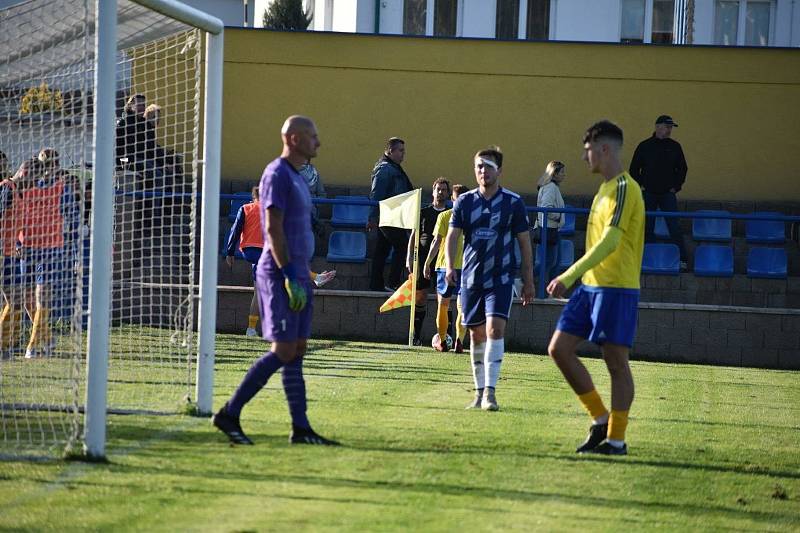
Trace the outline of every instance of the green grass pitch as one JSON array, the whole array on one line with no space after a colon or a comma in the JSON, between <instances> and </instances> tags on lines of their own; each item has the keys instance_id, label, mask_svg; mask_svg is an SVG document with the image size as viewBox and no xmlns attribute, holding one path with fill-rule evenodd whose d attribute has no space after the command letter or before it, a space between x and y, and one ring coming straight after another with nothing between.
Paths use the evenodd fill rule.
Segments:
<instances>
[{"instance_id":1,"label":"green grass pitch","mask_svg":"<svg viewBox=\"0 0 800 533\"><path fill-rule=\"evenodd\" d=\"M242 424L257 446L232 448L207 419L184 416L109 416L107 463L0 460L0 530L290 531L487 530L558 531L567 530L800 531L800 382L799 373L736 368L632 362L637 391L628 431L629 457L577 457L573 448L584 438L589 420L551 361L547 357L507 353L498 389L499 412L463 411L472 395L468 356L384 344L313 340L305 365L311 421L317 431L344 443L339 449L288 445L289 416L278 376L244 409ZM214 407L227 398L265 343L240 336L219 335ZM601 394L608 400L608 379L602 360L586 359Z\"/></svg>"}]
</instances>

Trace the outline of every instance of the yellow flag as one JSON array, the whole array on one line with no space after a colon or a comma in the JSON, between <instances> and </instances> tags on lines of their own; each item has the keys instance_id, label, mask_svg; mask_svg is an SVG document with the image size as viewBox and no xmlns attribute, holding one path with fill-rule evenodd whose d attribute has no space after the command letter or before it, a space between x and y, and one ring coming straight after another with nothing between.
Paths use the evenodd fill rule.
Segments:
<instances>
[{"instance_id":1,"label":"yellow flag","mask_svg":"<svg viewBox=\"0 0 800 533\"><path fill-rule=\"evenodd\" d=\"M413 300L412 285L412 279L409 278L395 291L379 309L381 313L393 310L401 307L410 306Z\"/></svg>"},{"instance_id":2,"label":"yellow flag","mask_svg":"<svg viewBox=\"0 0 800 533\"><path fill-rule=\"evenodd\" d=\"M380 218L379 226L385 226L396 227L410 229L415 229L419 221L420 215L421 189L416 189L406 193L400 194L379 202Z\"/></svg>"}]
</instances>

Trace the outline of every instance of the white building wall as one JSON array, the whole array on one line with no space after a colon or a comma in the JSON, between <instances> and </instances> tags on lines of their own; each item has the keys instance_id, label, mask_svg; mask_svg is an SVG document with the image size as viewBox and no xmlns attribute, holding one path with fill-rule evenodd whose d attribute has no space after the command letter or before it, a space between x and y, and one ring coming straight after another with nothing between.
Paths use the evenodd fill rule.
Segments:
<instances>
[{"instance_id":1,"label":"white building wall","mask_svg":"<svg viewBox=\"0 0 800 533\"><path fill-rule=\"evenodd\" d=\"M463 5L462 26L462 32L461 36L465 37L482 38L494 38L496 35L496 0L463 0L463 4L459 5L460 9Z\"/></svg>"},{"instance_id":2,"label":"white building wall","mask_svg":"<svg viewBox=\"0 0 800 533\"><path fill-rule=\"evenodd\" d=\"M550 9L554 12L551 19L555 27L551 32L552 40L582 41L619 42L620 36L621 9L619 0L552 0Z\"/></svg>"}]
</instances>

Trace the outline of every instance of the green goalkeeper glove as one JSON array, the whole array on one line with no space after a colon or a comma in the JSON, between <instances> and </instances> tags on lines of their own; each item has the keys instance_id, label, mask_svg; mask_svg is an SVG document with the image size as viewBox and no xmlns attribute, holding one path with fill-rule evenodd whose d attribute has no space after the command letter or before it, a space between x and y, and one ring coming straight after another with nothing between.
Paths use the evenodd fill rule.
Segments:
<instances>
[{"instance_id":1,"label":"green goalkeeper glove","mask_svg":"<svg viewBox=\"0 0 800 533\"><path fill-rule=\"evenodd\" d=\"M293 264L289 263L283 268L281 270L284 276L284 286L289 299L289 308L295 312L300 312L305 306L307 302L307 295L304 288L296 279L296 272Z\"/></svg>"}]
</instances>

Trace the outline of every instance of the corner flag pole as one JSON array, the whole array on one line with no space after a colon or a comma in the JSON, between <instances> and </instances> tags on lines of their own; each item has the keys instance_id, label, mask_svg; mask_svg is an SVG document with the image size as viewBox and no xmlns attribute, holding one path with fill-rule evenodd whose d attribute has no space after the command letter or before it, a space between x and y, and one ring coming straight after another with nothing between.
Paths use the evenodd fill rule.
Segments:
<instances>
[{"instance_id":1,"label":"corner flag pole","mask_svg":"<svg viewBox=\"0 0 800 533\"><path fill-rule=\"evenodd\" d=\"M408 338L408 347L413 347L413 338L416 303L416 293L419 263L420 222L421 202L421 189L416 189L414 197L414 205L415 203L414 213L416 213L413 231L414 231L414 238L413 259L412 264L413 272L411 276L412 280L412 291L410 319Z\"/></svg>"}]
</instances>

